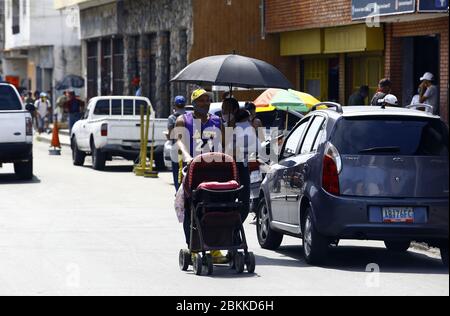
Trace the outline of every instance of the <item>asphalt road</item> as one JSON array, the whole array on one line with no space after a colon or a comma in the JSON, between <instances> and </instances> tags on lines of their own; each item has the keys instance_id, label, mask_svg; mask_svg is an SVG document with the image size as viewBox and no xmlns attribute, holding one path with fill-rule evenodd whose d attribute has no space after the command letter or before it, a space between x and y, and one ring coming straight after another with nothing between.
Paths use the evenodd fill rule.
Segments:
<instances>
[{"instance_id":1,"label":"asphalt road","mask_svg":"<svg viewBox=\"0 0 450 316\"><path fill-rule=\"evenodd\" d=\"M181 272L178 267L178 250L184 246L182 228L178 223L173 208L174 189L171 185L171 173L162 173L159 179L145 179L134 176L130 162L116 161L103 172L92 171L89 158L85 167L72 167L69 149L65 148L61 157L49 156L47 144L35 143L35 179L29 183L15 180L12 165L4 165L0 172L0 295L212 295L246 295L250 296L299 295L449 295L449 271L441 265L439 255L416 250L403 254L394 255L385 250L381 242L346 241L331 252L329 265L322 267L309 267L302 258L300 240L287 237L278 252L262 250L257 243L254 225L249 221L246 225L250 248L256 253L257 267L255 275L237 275L226 267L218 268L212 277L197 277L191 272ZM367 273L372 268L379 269L379 273Z\"/></svg>"}]
</instances>

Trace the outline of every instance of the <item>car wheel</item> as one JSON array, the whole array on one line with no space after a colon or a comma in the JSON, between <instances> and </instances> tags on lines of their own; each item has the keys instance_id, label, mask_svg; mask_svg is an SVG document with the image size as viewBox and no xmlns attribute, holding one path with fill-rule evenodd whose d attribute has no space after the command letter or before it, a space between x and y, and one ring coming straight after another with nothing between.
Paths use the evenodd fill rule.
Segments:
<instances>
[{"instance_id":1,"label":"car wheel","mask_svg":"<svg viewBox=\"0 0 450 316\"><path fill-rule=\"evenodd\" d=\"M77 146L76 138L74 138L72 142L72 153L73 165L76 166L83 166L85 161L86 154L78 149L78 144Z\"/></svg>"},{"instance_id":2,"label":"car wheel","mask_svg":"<svg viewBox=\"0 0 450 316\"><path fill-rule=\"evenodd\" d=\"M31 156L30 159L26 162L20 162L14 163L14 170L17 177L21 180L32 180L33 176L33 159Z\"/></svg>"},{"instance_id":3,"label":"car wheel","mask_svg":"<svg viewBox=\"0 0 450 316\"><path fill-rule=\"evenodd\" d=\"M440 247L440 249L442 261L443 265L448 267L449 265L449 248L448 244L445 245Z\"/></svg>"},{"instance_id":4,"label":"car wheel","mask_svg":"<svg viewBox=\"0 0 450 316\"><path fill-rule=\"evenodd\" d=\"M265 249L274 250L278 249L282 242L283 238L283 234L282 234L271 229L270 225L270 221L269 212L266 201L263 198L259 205L257 213L257 233L258 241L261 247Z\"/></svg>"},{"instance_id":5,"label":"car wheel","mask_svg":"<svg viewBox=\"0 0 450 316\"><path fill-rule=\"evenodd\" d=\"M401 253L407 252L411 245L411 242L409 241L386 241L384 242L386 247L389 251Z\"/></svg>"},{"instance_id":6,"label":"car wheel","mask_svg":"<svg viewBox=\"0 0 450 316\"><path fill-rule=\"evenodd\" d=\"M303 250L305 259L308 264L315 265L325 263L330 244L329 239L319 233L316 228L313 218L311 208L308 208L306 214L303 226Z\"/></svg>"},{"instance_id":7,"label":"car wheel","mask_svg":"<svg viewBox=\"0 0 450 316\"><path fill-rule=\"evenodd\" d=\"M105 169L106 161L106 154L102 152L98 149L95 146L93 142L91 144L92 158L92 162L94 170L101 171L102 171Z\"/></svg>"}]
</instances>

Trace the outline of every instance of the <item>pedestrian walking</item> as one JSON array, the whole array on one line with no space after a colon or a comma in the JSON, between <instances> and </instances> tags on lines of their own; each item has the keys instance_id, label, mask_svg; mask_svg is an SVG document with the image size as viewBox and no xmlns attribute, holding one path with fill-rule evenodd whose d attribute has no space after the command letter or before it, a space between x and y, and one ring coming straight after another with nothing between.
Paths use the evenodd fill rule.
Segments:
<instances>
[{"instance_id":1,"label":"pedestrian walking","mask_svg":"<svg viewBox=\"0 0 450 316\"><path fill-rule=\"evenodd\" d=\"M179 158L179 150L175 140L171 136L176 124L178 118L186 113L185 107L186 105L186 100L184 96L177 96L174 100L174 113L168 117L168 132L169 138L172 142L171 155L172 169L174 184L177 193L180 185L179 180L179 171L180 167Z\"/></svg>"},{"instance_id":2,"label":"pedestrian walking","mask_svg":"<svg viewBox=\"0 0 450 316\"><path fill-rule=\"evenodd\" d=\"M209 113L211 101L209 94L203 89L197 89L192 94L191 100L194 108L194 112L189 112L179 116L176 122L174 135L172 135L177 141L177 145L183 157L185 162L189 163L198 155L210 152L222 152L221 144L222 136L222 124L221 119L217 116ZM190 241L191 211L188 207L185 211L183 226L187 245ZM214 263L227 263L227 258L219 251L210 252L213 257Z\"/></svg>"},{"instance_id":3,"label":"pedestrian walking","mask_svg":"<svg viewBox=\"0 0 450 316\"><path fill-rule=\"evenodd\" d=\"M34 129L37 130L38 126L36 111L35 104L35 100L32 92L28 92L26 96L25 97L24 102L26 106L27 111L29 111L32 117L32 124Z\"/></svg>"},{"instance_id":4,"label":"pedestrian walking","mask_svg":"<svg viewBox=\"0 0 450 316\"><path fill-rule=\"evenodd\" d=\"M366 85L364 85L359 88L359 89L350 96L348 102L348 106L359 106L366 105L366 99L369 95L369 87Z\"/></svg>"},{"instance_id":5,"label":"pedestrian walking","mask_svg":"<svg viewBox=\"0 0 450 316\"><path fill-rule=\"evenodd\" d=\"M40 91L35 91L34 93L34 97L33 95L35 101L39 100L41 93Z\"/></svg>"},{"instance_id":6,"label":"pedestrian walking","mask_svg":"<svg viewBox=\"0 0 450 316\"><path fill-rule=\"evenodd\" d=\"M419 87L419 97L420 103L431 105L433 108L433 114L438 115L439 113L439 92L437 86L433 84L434 79L434 75L427 71L420 79L421 83Z\"/></svg>"},{"instance_id":7,"label":"pedestrian walking","mask_svg":"<svg viewBox=\"0 0 450 316\"><path fill-rule=\"evenodd\" d=\"M64 94L59 97L58 98L56 102L56 113L58 121L59 122L63 122L64 118L65 106L66 103L69 99L69 90L68 92L67 90L62 93Z\"/></svg>"},{"instance_id":8,"label":"pedestrian walking","mask_svg":"<svg viewBox=\"0 0 450 316\"><path fill-rule=\"evenodd\" d=\"M249 120L255 130L256 134L257 135L260 142L265 142L265 133L260 129L264 128L264 126L262 122L257 116L256 110L256 106L255 104L251 102L247 102L245 105L245 109L249 112L250 116Z\"/></svg>"},{"instance_id":9,"label":"pedestrian walking","mask_svg":"<svg viewBox=\"0 0 450 316\"><path fill-rule=\"evenodd\" d=\"M38 127L38 133L40 134L47 130L48 133L48 128L49 116L51 112L51 104L49 100L48 101L47 96L45 93L41 93L39 99L35 102L34 107L35 105Z\"/></svg>"},{"instance_id":10,"label":"pedestrian walking","mask_svg":"<svg viewBox=\"0 0 450 316\"><path fill-rule=\"evenodd\" d=\"M392 82L388 79L382 79L379 83L378 91L376 93L373 97L370 104L373 106L378 106L382 104L383 103L382 101L387 95L391 93L392 87Z\"/></svg>"},{"instance_id":11,"label":"pedestrian walking","mask_svg":"<svg viewBox=\"0 0 450 316\"><path fill-rule=\"evenodd\" d=\"M221 152L221 136L222 124L221 120L218 116L210 114L209 113L211 101L209 94L203 89L196 89L192 95L192 103L195 111L184 114L178 117L175 127L177 129L174 136L177 140L177 144L185 162L190 162L195 157L201 154L209 152ZM185 135L180 135L179 131L183 130Z\"/></svg>"},{"instance_id":12,"label":"pedestrian walking","mask_svg":"<svg viewBox=\"0 0 450 316\"><path fill-rule=\"evenodd\" d=\"M82 101L78 98L77 98L75 93L74 91L70 91L69 95L69 99L65 104L65 108L68 113L69 113L69 130L71 134L71 132L73 127L75 123L81 119L83 110L84 110L84 105Z\"/></svg>"},{"instance_id":13,"label":"pedestrian walking","mask_svg":"<svg viewBox=\"0 0 450 316\"><path fill-rule=\"evenodd\" d=\"M139 76L135 76L137 77L134 77L131 83L132 85L135 89L135 96L139 96L138 97L142 96L141 81L140 77Z\"/></svg>"},{"instance_id":14,"label":"pedestrian walking","mask_svg":"<svg viewBox=\"0 0 450 316\"><path fill-rule=\"evenodd\" d=\"M239 102L233 98L228 98L223 102L222 109L223 120L225 121L224 126L225 130L224 135L224 148L226 153L234 157L238 168L240 183L244 187L239 200L242 202L241 216L242 222L245 222L248 216L250 208L250 182L249 159L250 155L258 152L259 150L257 135L253 126L250 121L250 113L246 110L240 110Z\"/></svg>"},{"instance_id":15,"label":"pedestrian walking","mask_svg":"<svg viewBox=\"0 0 450 316\"><path fill-rule=\"evenodd\" d=\"M30 92L29 91L26 95L24 100L25 104L31 103L29 104L34 104L36 100L33 98L33 94Z\"/></svg>"},{"instance_id":16,"label":"pedestrian walking","mask_svg":"<svg viewBox=\"0 0 450 316\"><path fill-rule=\"evenodd\" d=\"M33 102L25 101L25 107L28 112L29 112L31 116L33 121L34 121L35 116L36 112L36 108Z\"/></svg>"}]
</instances>

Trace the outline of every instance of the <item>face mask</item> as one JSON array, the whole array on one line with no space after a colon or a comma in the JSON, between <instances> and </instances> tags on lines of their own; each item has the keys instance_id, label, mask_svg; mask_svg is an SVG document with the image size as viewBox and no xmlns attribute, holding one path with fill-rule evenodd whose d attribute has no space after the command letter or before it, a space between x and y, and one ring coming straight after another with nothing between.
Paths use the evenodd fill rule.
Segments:
<instances>
[{"instance_id":1,"label":"face mask","mask_svg":"<svg viewBox=\"0 0 450 316\"><path fill-rule=\"evenodd\" d=\"M195 106L194 108L195 112L199 113L200 114L205 115L209 113L209 109L205 108L200 108L202 107Z\"/></svg>"}]
</instances>

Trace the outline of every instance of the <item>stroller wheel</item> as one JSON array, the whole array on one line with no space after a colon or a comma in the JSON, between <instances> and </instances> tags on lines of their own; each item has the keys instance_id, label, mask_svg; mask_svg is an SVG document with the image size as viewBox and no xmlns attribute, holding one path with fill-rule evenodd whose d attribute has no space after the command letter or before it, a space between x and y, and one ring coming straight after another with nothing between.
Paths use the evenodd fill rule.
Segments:
<instances>
[{"instance_id":1,"label":"stroller wheel","mask_svg":"<svg viewBox=\"0 0 450 316\"><path fill-rule=\"evenodd\" d=\"M212 275L214 271L213 259L211 255L212 254L207 254L206 257L206 263L207 271L207 275Z\"/></svg>"},{"instance_id":2,"label":"stroller wheel","mask_svg":"<svg viewBox=\"0 0 450 316\"><path fill-rule=\"evenodd\" d=\"M191 264L191 256L189 250L181 249L179 255L179 265L181 270L186 272Z\"/></svg>"},{"instance_id":3,"label":"stroller wheel","mask_svg":"<svg viewBox=\"0 0 450 316\"><path fill-rule=\"evenodd\" d=\"M234 263L235 252L230 252L232 251L228 252L227 256L226 256L228 260L228 262L230 269L235 269L235 261Z\"/></svg>"},{"instance_id":4,"label":"stroller wheel","mask_svg":"<svg viewBox=\"0 0 450 316\"><path fill-rule=\"evenodd\" d=\"M245 259L243 254L239 252L235 254L234 260L235 268L237 273L240 274L244 272L245 264Z\"/></svg>"},{"instance_id":5,"label":"stroller wheel","mask_svg":"<svg viewBox=\"0 0 450 316\"><path fill-rule=\"evenodd\" d=\"M246 264L248 273L253 274L255 271L256 266L256 262L254 253L250 252L249 252L246 259Z\"/></svg>"},{"instance_id":6,"label":"stroller wheel","mask_svg":"<svg viewBox=\"0 0 450 316\"><path fill-rule=\"evenodd\" d=\"M198 253L193 256L193 265L194 273L199 276L202 274L203 260L202 255Z\"/></svg>"}]
</instances>

